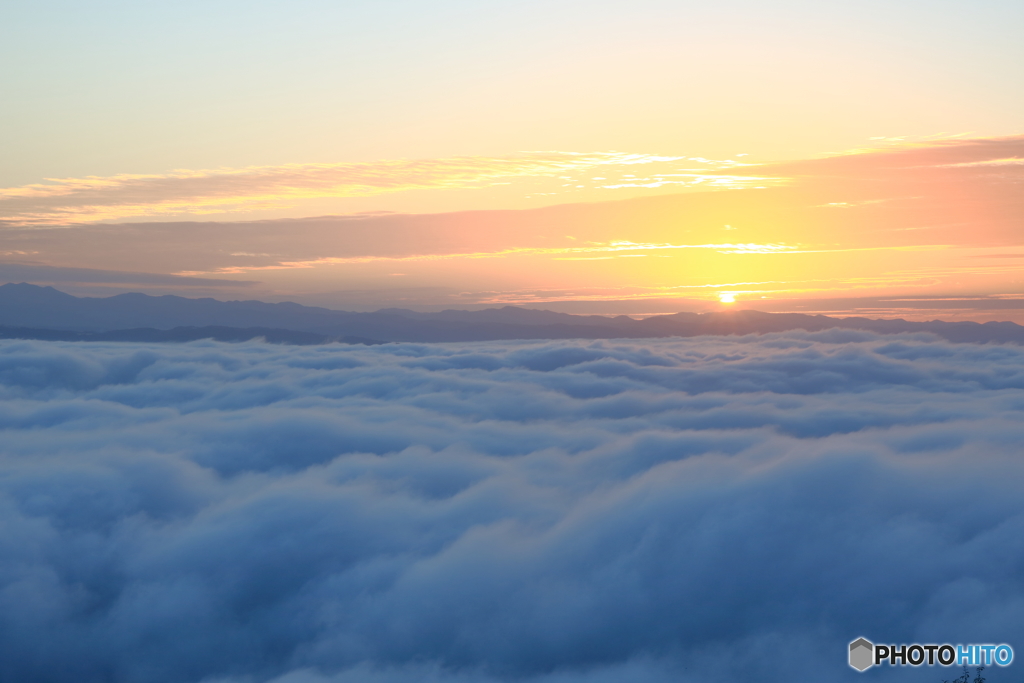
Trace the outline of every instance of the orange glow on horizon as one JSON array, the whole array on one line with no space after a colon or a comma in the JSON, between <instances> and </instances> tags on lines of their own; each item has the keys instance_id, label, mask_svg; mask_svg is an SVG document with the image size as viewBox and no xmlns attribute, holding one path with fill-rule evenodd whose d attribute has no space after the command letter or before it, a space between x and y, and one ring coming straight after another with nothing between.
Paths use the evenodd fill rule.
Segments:
<instances>
[{"instance_id":1,"label":"orange glow on horizon","mask_svg":"<svg viewBox=\"0 0 1024 683\"><path fill-rule=\"evenodd\" d=\"M720 165L718 171L731 177L785 179L775 186L680 193L612 201L559 204L528 209L425 214L373 213L279 221L83 225L57 230L8 222L0 234L0 249L12 259L54 267L169 274L229 285L258 276L260 292L339 293L333 306L344 308L350 295L403 305L526 304L541 302L690 301L709 306L743 304L786 306L785 302L848 297L946 301L977 299L1002 310L1024 296L1024 244L1019 189L1024 181L1024 157L1024 135L1010 138L944 140L772 165ZM593 182L607 184L611 169L628 166L634 178L651 165L678 161L652 155L562 155L554 152L510 160L445 160L401 166L400 181L387 164L297 166L194 175L127 180L95 179L81 186L68 181L62 189L15 188L1 202L34 201L49 221L65 210L68 195L85 207L136 192L156 198L164 182L173 192L200 195L213 202L265 190L303 192L296 177L310 175L327 190L340 180L381 174L375 182L397 193L413 175L440 188L464 178L542 170L560 183L576 182L568 167L587 168Z\"/></svg>"}]
</instances>

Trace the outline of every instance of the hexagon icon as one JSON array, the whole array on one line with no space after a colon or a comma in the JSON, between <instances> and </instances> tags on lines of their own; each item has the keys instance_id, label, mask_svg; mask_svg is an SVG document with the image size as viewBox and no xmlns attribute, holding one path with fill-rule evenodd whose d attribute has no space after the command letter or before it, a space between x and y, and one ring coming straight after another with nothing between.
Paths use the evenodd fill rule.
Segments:
<instances>
[{"instance_id":1,"label":"hexagon icon","mask_svg":"<svg viewBox=\"0 0 1024 683\"><path fill-rule=\"evenodd\" d=\"M859 671L862 672L873 665L874 644L862 637L849 644L849 665Z\"/></svg>"}]
</instances>

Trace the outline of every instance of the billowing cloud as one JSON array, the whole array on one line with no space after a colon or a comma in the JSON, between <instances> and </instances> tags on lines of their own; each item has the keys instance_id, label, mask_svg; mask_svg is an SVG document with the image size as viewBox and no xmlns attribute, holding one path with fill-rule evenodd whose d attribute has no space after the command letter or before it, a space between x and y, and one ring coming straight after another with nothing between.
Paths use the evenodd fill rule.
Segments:
<instances>
[{"instance_id":1,"label":"billowing cloud","mask_svg":"<svg viewBox=\"0 0 1024 683\"><path fill-rule=\"evenodd\" d=\"M1019 626L1024 610L1023 420L1024 348L946 343L927 337L833 332L630 342L556 342L301 348L203 343L176 346L0 342L0 660L8 680L250 683L704 681L859 681L845 662L845 644L860 635L882 642L1009 642L1022 653ZM946 671L882 669L875 679L937 682Z\"/></svg>"}]
</instances>

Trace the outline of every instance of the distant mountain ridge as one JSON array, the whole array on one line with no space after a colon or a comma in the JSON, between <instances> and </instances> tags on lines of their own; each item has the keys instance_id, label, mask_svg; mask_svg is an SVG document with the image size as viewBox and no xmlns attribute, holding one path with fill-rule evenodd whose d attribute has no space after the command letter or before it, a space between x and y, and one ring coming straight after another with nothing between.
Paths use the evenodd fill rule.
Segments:
<instances>
[{"instance_id":1,"label":"distant mountain ridge","mask_svg":"<svg viewBox=\"0 0 1024 683\"><path fill-rule=\"evenodd\" d=\"M225 301L132 293L103 298L78 298L55 289L22 283L0 285L0 328L0 338L18 334L52 335L16 338L52 338L56 332L68 333L67 340L183 341L205 337L233 341L258 337L285 343L324 343L332 340L371 344L377 341L442 342L530 339L566 339L637 338L764 333L800 329L818 331L833 328L857 329L880 333L929 332L954 342L1008 342L1024 344L1024 327L1011 322L919 322L797 314L777 314L748 310L708 313L680 313L635 320L625 316L612 317L576 315L508 306L480 311L447 310L432 314L392 308L369 313L356 313L290 303L269 303L257 301Z\"/></svg>"},{"instance_id":2,"label":"distant mountain ridge","mask_svg":"<svg viewBox=\"0 0 1024 683\"><path fill-rule=\"evenodd\" d=\"M0 326L0 339L25 339L59 341L78 341L171 342L183 342L201 340L236 342L260 340L270 343L296 345L318 345L330 343L377 345L385 342L366 338L349 336L334 336L274 328L243 328L216 326L193 327L188 326L162 330L151 328L135 328L96 332Z\"/></svg>"}]
</instances>

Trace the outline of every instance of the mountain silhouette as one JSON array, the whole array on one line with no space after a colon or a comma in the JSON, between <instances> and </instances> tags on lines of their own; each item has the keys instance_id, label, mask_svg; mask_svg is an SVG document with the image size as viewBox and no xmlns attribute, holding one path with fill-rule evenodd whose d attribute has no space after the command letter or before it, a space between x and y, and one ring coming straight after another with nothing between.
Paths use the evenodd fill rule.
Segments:
<instances>
[{"instance_id":1,"label":"mountain silhouette","mask_svg":"<svg viewBox=\"0 0 1024 683\"><path fill-rule=\"evenodd\" d=\"M344 343L484 341L488 340L640 338L765 333L800 329L814 331L836 328L864 330L879 333L928 332L954 342L1001 342L1024 343L1024 327L1011 322L916 322L899 319L838 318L819 315L766 313L753 310L663 315L637 320L624 316L577 315L509 306L478 311L448 310L430 314L394 308L368 313L356 313L290 303L269 303L258 301L226 301L131 293L102 298L75 297L52 288L23 283L0 285L0 338L124 341L184 341L207 338L231 341L260 338L279 343L312 344L339 341Z\"/></svg>"}]
</instances>

